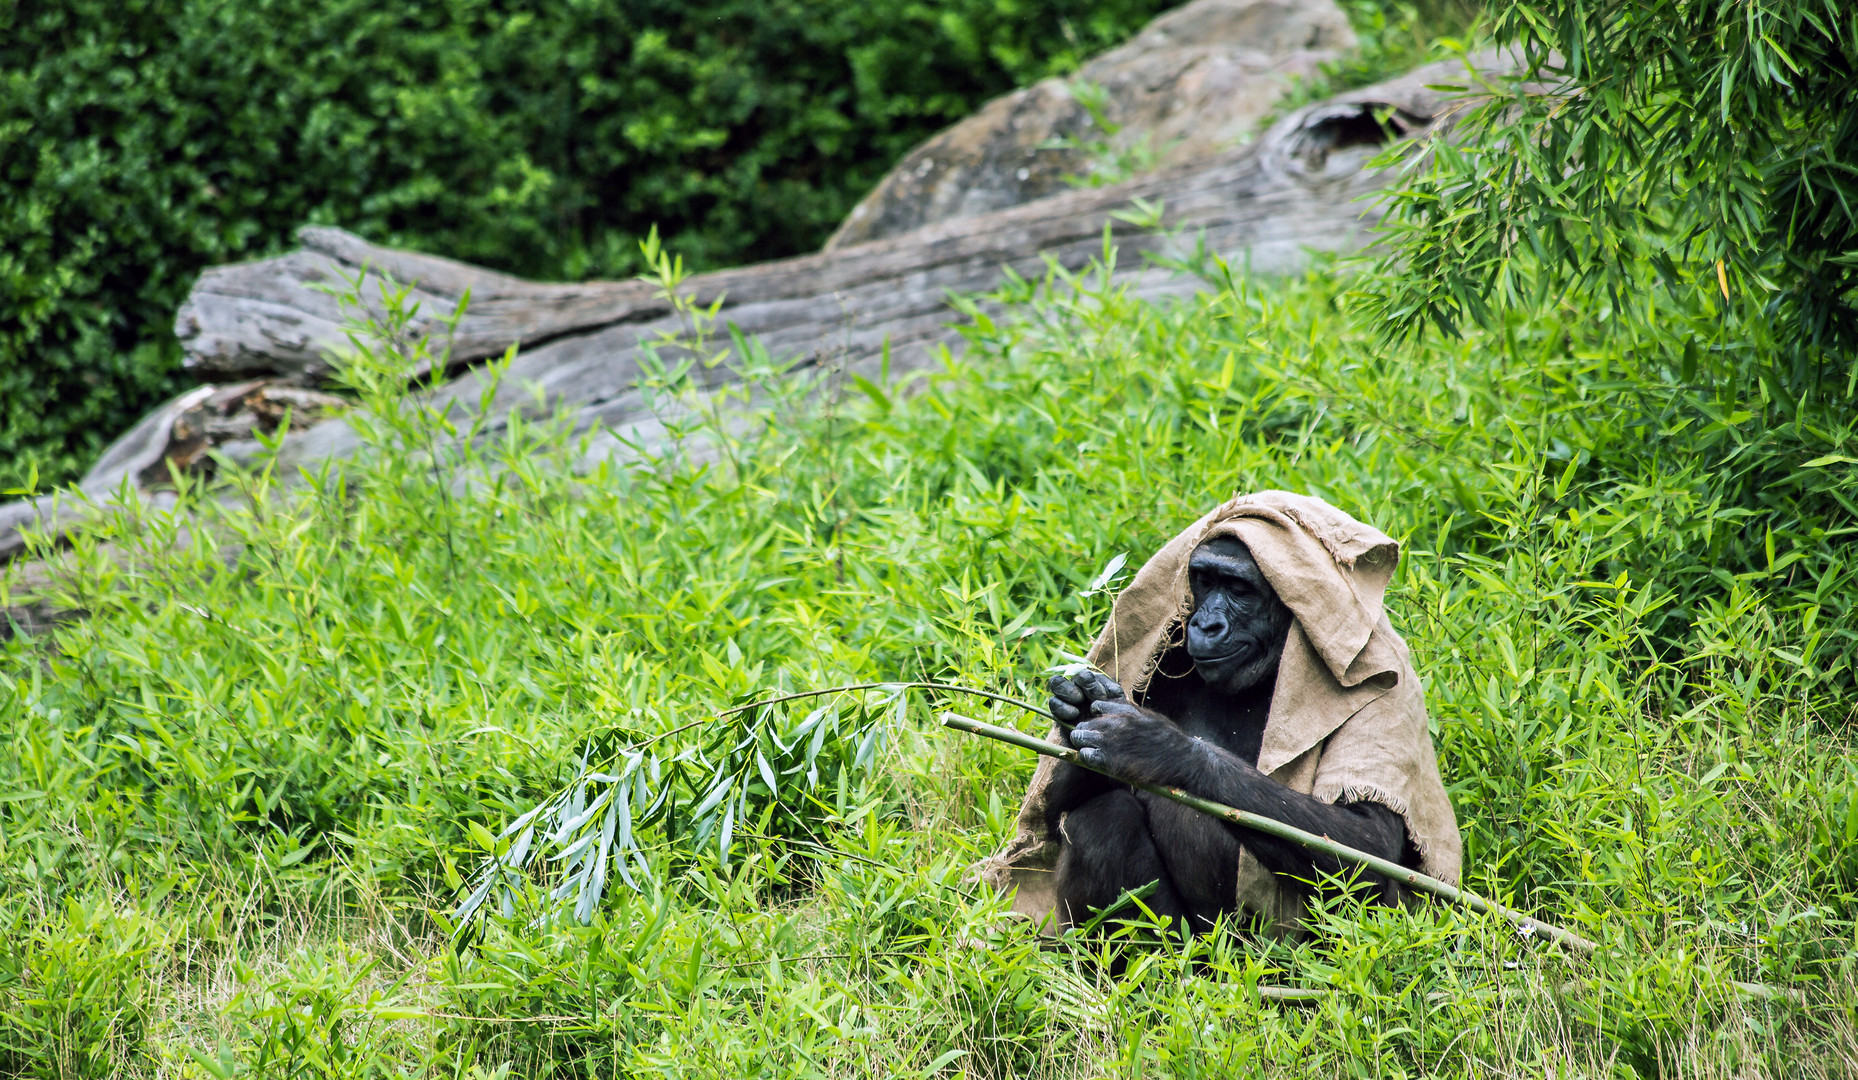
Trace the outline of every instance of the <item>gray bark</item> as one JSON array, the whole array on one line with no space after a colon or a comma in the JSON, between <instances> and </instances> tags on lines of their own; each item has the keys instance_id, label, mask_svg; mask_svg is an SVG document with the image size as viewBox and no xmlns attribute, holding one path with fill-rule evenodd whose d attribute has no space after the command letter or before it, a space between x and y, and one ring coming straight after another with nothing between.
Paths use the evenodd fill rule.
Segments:
<instances>
[{"instance_id":1,"label":"gray bark","mask_svg":"<svg viewBox=\"0 0 1858 1080\"><path fill-rule=\"evenodd\" d=\"M1378 217L1367 196L1390 178L1366 167L1388 136L1409 137L1439 130L1449 95L1427 85L1466 80L1462 62L1450 61L1294 111L1245 147L1110 187L1070 191L993 213L935 223L902 234L790 259L694 276L685 288L701 305L722 298L719 318L801 369L830 365L871 376L888 346L893 373L923 366L941 345L960 345L947 297L995 289L1010 272L1037 279L1049 263L1075 271L1103 255L1106 231L1119 250L1116 274L1147 295L1193 291L1198 282L1143 264L1147 255L1180 254L1198 244L1256 272L1288 271L1303 263L1309 249L1347 252L1367 242ZM572 409L579 428L604 427L609 448L652 443L664 428L638 388L645 345L683 330L669 304L645 281L538 284L433 256L379 247L330 227L301 230L302 249L284 256L216 268L203 274L176 319L189 366L214 378L271 375L312 382L329 370L329 355L345 347L338 293L360 279L364 297L375 298L383 275L411 285L421 307L416 332L437 332L468 290L470 303L451 343L450 362L458 366L500 355L513 343L521 350L491 407L497 413L532 407L539 387L550 409ZM138 485L164 454L181 404L174 401L120 441L79 488L94 500L129 476ZM83 510L83 501L66 495L55 512L50 499L0 506L0 560L19 552L21 527L60 528ZM290 435L284 465L346 457L358 449L355 434L339 416ZM437 390L441 398L476 405L481 386L469 370ZM1163 208L1161 229L1139 227L1118 216L1139 201ZM731 377L725 365L700 373L713 381ZM1503 66L1487 55L1479 67Z\"/></svg>"},{"instance_id":2,"label":"gray bark","mask_svg":"<svg viewBox=\"0 0 1858 1080\"><path fill-rule=\"evenodd\" d=\"M1448 95L1425 87L1465 76L1455 60L1294 111L1247 147L1111 187L1071 191L994 213L936 223L903 234L786 260L695 276L685 286L698 304L723 299L720 318L803 369L828 364L870 375L888 343L893 372L920 367L940 345L959 345L947 297L997 288L1009 270L1030 278L1043 275L1047 261L1074 271L1102 255L1106 228L1119 250L1118 273L1146 292L1186 291L1197 283L1144 267L1144 255L1178 253L1199 243L1259 272L1289 271L1303 262L1309 249L1346 252L1367 241L1378 215L1363 199L1388 178L1363 166L1384 148L1380 117L1394 137L1426 133ZM472 299L451 350L454 363L498 355L513 341L522 347L494 407L498 412L529 403L538 386L551 407L575 409L580 426L604 425L625 439L651 440L660 426L637 392L644 344L681 332L680 322L650 284L638 282L542 285L477 271L446 260L378 248L331 229L305 230L306 249L289 256L215 270L204 276L181 316L182 340L204 368L210 356L273 357L286 372L340 344L333 298L313 292L316 285L371 269L417 283L430 331L470 285ZM332 420L294 439L290 459L303 462L352 452L356 443L341 420ZM1161 229L1142 228L1119 217L1138 200L1164 207ZM440 391L442 397L475 402L480 387L469 373ZM300 332L282 346L279 327L282 312Z\"/></svg>"}]
</instances>

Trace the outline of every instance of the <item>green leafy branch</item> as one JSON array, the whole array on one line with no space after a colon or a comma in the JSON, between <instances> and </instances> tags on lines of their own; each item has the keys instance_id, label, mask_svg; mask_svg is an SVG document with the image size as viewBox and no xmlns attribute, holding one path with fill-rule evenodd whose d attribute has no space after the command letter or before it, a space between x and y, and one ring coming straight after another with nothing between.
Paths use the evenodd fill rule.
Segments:
<instances>
[{"instance_id":1,"label":"green leafy branch","mask_svg":"<svg viewBox=\"0 0 1858 1080\"><path fill-rule=\"evenodd\" d=\"M634 746L618 746L604 754L581 753L573 779L495 834L476 822L469 829L484 854L463 899L448 917L461 933L495 896L506 919L525 905L546 920L549 905L570 906L575 920L588 923L613 874L636 892L655 880L644 837L651 833L667 843L684 842L694 854L713 845L718 863L727 867L737 831L758 812L779 807L798 817L807 795L828 781L865 774L906 719L909 690L926 690L980 697L1046 715L1037 705L989 691L935 682L862 683L798 692L739 705L662 732ZM652 749L693 728L703 732L698 742L671 753ZM794 720L783 706L822 697L831 699ZM841 708L848 696L878 691L877 701L854 698L849 708ZM680 795L693 806L680 817L677 812ZM545 896L537 892L537 877L548 887ZM463 892L467 883L459 878L452 883Z\"/></svg>"},{"instance_id":2,"label":"green leafy branch","mask_svg":"<svg viewBox=\"0 0 1858 1080\"><path fill-rule=\"evenodd\" d=\"M1538 303L1562 288L1582 290L1630 312L1651 265L1667 287L1682 285L1719 299L1725 315L1780 319L1791 326L1796 381L1818 379L1814 351L1835 357L1858 341L1858 11L1846 0L1811 4L1766 0L1741 4L1543 0L1495 8L1492 36L1522 59L1520 72L1497 78L1470 73L1471 105L1452 140L1437 139L1420 172L1389 196L1388 230L1394 239L1379 267L1389 275L1375 297L1376 313L1393 334L1431 326L1453 334L1465 320L1488 327L1503 308Z\"/></svg>"}]
</instances>

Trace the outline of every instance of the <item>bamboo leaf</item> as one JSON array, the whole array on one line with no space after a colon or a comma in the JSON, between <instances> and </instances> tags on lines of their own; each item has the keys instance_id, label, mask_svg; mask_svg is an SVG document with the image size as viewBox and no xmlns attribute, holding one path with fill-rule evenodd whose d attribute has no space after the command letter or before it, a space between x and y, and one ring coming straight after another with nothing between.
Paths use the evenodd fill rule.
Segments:
<instances>
[{"instance_id":1,"label":"bamboo leaf","mask_svg":"<svg viewBox=\"0 0 1858 1080\"><path fill-rule=\"evenodd\" d=\"M854 768L866 769L874 758L882 737L883 727L882 723L872 723L866 729L855 752L853 763Z\"/></svg>"},{"instance_id":2,"label":"bamboo leaf","mask_svg":"<svg viewBox=\"0 0 1858 1080\"><path fill-rule=\"evenodd\" d=\"M734 778L724 775L716 780L692 814L693 819L701 819L707 817L714 809L732 791Z\"/></svg>"},{"instance_id":3,"label":"bamboo leaf","mask_svg":"<svg viewBox=\"0 0 1858 1080\"><path fill-rule=\"evenodd\" d=\"M591 857L591 877L582 888L575 907L575 919L584 925L591 922L594 909L603 895L607 869L617 817L617 811L607 814L602 827L600 840L597 848Z\"/></svg>"},{"instance_id":4,"label":"bamboo leaf","mask_svg":"<svg viewBox=\"0 0 1858 1080\"><path fill-rule=\"evenodd\" d=\"M523 831L511 844L508 850L502 858L504 864L518 869L524 865L534 831L532 827Z\"/></svg>"},{"instance_id":5,"label":"bamboo leaf","mask_svg":"<svg viewBox=\"0 0 1858 1080\"><path fill-rule=\"evenodd\" d=\"M556 799L546 800L519 817L496 836L500 840L507 838L526 826L536 818L541 815L553 805Z\"/></svg>"},{"instance_id":6,"label":"bamboo leaf","mask_svg":"<svg viewBox=\"0 0 1858 1080\"><path fill-rule=\"evenodd\" d=\"M813 734L805 755L805 760L810 764L816 761L824 745L826 737L837 729L837 717L836 710L821 710L825 713L813 730Z\"/></svg>"},{"instance_id":7,"label":"bamboo leaf","mask_svg":"<svg viewBox=\"0 0 1858 1080\"><path fill-rule=\"evenodd\" d=\"M1128 552L1123 552L1112 557L1081 594L1086 597L1098 594L1106 589L1123 569L1127 562Z\"/></svg>"},{"instance_id":8,"label":"bamboo leaf","mask_svg":"<svg viewBox=\"0 0 1858 1080\"><path fill-rule=\"evenodd\" d=\"M497 879L486 873L483 880L454 912L452 916L455 922L461 923L475 913L488 896Z\"/></svg>"}]
</instances>

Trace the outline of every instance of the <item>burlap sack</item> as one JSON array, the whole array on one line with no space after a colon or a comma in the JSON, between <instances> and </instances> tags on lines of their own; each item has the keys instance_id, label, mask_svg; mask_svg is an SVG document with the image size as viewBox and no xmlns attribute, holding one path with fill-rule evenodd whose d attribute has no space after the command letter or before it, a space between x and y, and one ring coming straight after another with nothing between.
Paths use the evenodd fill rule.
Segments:
<instances>
[{"instance_id":1,"label":"burlap sack","mask_svg":"<svg viewBox=\"0 0 1858 1080\"><path fill-rule=\"evenodd\" d=\"M1295 616L1276 682L1257 767L1278 782L1324 801L1375 801L1402 815L1424 873L1454 883L1460 871L1461 841L1430 739L1422 689L1405 645L1383 612L1383 595L1399 557L1395 541L1319 499L1278 490L1235 497L1183 531L1147 561L1121 595L1087 658L1139 699L1166 653L1181 642L1193 602L1186 568L1191 551L1211 537L1233 536L1245 543L1268 580ZM1014 841L979 867L981 878L1000 890L1015 890L1014 910L1055 929L1052 874L1064 841L1047 823L1044 796L1057 762L1042 757L1020 809ZM1246 854L1242 856L1236 901L1278 933L1293 932L1303 912L1303 893Z\"/></svg>"}]
</instances>

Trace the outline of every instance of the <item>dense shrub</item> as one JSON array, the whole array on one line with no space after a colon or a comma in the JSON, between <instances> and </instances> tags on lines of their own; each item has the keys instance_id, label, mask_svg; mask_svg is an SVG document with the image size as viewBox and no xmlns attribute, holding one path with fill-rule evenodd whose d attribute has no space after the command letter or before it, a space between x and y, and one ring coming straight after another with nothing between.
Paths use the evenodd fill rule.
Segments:
<instances>
[{"instance_id":1,"label":"dense shrub","mask_svg":"<svg viewBox=\"0 0 1858 1080\"><path fill-rule=\"evenodd\" d=\"M33 461L49 479L67 478L150 404L184 385L170 324L176 307L203 266L280 251L297 225L313 221L538 277L569 278L630 273L638 239L653 222L700 268L809 251L902 151L993 95L1056 71L1123 37L1170 0L917 0L904 4L820 0L437 0L384 6L356 0L53 0L0 10L0 485L24 475Z\"/></svg>"}]
</instances>

